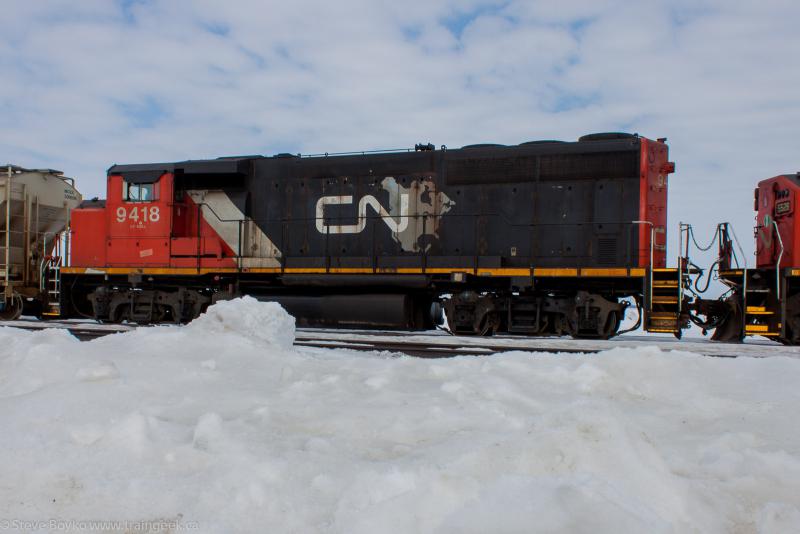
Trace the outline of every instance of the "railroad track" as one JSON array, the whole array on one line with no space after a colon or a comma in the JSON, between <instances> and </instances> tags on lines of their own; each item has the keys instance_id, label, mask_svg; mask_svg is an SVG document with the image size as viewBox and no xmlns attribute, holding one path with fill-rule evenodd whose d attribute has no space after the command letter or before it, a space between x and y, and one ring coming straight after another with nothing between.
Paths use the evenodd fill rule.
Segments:
<instances>
[{"instance_id":1,"label":"railroad track","mask_svg":"<svg viewBox=\"0 0 800 534\"><path fill-rule=\"evenodd\" d=\"M623 336L613 341L569 340L561 338L527 338L519 336L500 336L484 338L453 336L442 332L403 332L298 328L294 346L322 349L339 349L400 354L423 358L442 358L458 356L483 356L514 351L547 353L590 354L618 347L633 348L656 345L665 350L678 350L697 353L712 357L728 357L749 356L754 357L781 356L800 357L800 349L783 347L770 342L738 344L710 343L702 340L688 341L676 341L654 336ZM127 332L142 327L68 320L59 321L16 320L4 322L0 325L28 330L64 329L80 340L86 341L113 334Z\"/></svg>"},{"instance_id":2,"label":"railroad track","mask_svg":"<svg viewBox=\"0 0 800 534\"><path fill-rule=\"evenodd\" d=\"M459 356L486 356L506 352L520 351L527 352L569 353L579 354L600 352L600 349L580 349L494 344L473 344L413 342L406 341L368 340L361 339L353 340L344 340L340 338L325 338L297 336L294 345L317 348L340 349L399 353L411 356L425 358L439 358Z\"/></svg>"},{"instance_id":3,"label":"railroad track","mask_svg":"<svg viewBox=\"0 0 800 534\"><path fill-rule=\"evenodd\" d=\"M135 327L123 325L108 325L91 322L69 321L47 321L27 320L6 321L0 322L0 327L10 327L33 331L42 331L52 329L66 330L78 339L82 341L87 341L108 335L130 331L135 329Z\"/></svg>"},{"instance_id":4,"label":"railroad track","mask_svg":"<svg viewBox=\"0 0 800 534\"><path fill-rule=\"evenodd\" d=\"M420 358L439 358L459 356L485 356L502 352L519 351L527 351L561 353L576 353L601 352L597 350L571 349L566 348L560 349L536 346L520 346L504 344L465 344L442 342L418 342L402 340L387 340L377 338L382 332L372 336L359 331L360 339L344 339L340 337L320 336L306 330L298 333L295 339L295 346L328 349L340 349L399 353ZM1 326L37 331L56 329L66 330L82 342L109 335L131 331L137 327L122 325L110 325L82 322L58 321L37 321L20 320L4 322ZM392 337L410 337L412 333L399 333ZM446 340L454 339L450 336L438 336ZM361 339L364 337L374 337L377 339Z\"/></svg>"}]
</instances>

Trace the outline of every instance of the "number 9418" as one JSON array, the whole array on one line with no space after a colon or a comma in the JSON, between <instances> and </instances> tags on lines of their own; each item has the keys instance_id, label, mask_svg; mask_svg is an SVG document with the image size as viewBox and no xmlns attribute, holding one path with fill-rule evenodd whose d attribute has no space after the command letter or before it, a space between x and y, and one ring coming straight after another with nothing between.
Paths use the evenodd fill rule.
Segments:
<instances>
[{"instance_id":1,"label":"number 9418","mask_svg":"<svg viewBox=\"0 0 800 534\"><path fill-rule=\"evenodd\" d=\"M129 211L123 206L121 206L116 209L116 220L121 223L126 221L143 222L158 222L160 218L159 206L132 206Z\"/></svg>"}]
</instances>

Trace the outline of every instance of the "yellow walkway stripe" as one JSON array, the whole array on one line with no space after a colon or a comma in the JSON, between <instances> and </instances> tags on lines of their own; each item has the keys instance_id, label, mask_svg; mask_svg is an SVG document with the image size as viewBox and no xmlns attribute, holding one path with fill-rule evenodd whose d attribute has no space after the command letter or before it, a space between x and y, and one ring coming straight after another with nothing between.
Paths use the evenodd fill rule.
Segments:
<instances>
[{"instance_id":1,"label":"yellow walkway stripe","mask_svg":"<svg viewBox=\"0 0 800 534\"><path fill-rule=\"evenodd\" d=\"M238 269L234 267L216 268L166 267L61 267L62 274L88 275L126 275L130 274L153 275L192 275L242 273L257 274L449 274L458 273L475 274L479 276L508 277L643 277L647 270L640 268L487 268L457 267L446 268L438 267L427 268L413 267L378 267L374 269L370 267L353 268L349 267L292 267L288 268L272 267L261 268L255 267Z\"/></svg>"}]
</instances>

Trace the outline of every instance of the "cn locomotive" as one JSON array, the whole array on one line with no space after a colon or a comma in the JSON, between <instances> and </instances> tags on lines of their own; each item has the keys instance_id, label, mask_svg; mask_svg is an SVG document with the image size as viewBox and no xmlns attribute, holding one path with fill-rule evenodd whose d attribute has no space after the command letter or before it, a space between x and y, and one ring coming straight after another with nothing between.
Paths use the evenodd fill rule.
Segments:
<instances>
[{"instance_id":1,"label":"cn locomotive","mask_svg":"<svg viewBox=\"0 0 800 534\"><path fill-rule=\"evenodd\" d=\"M454 149L419 143L413 150L311 155L247 156L153 164L113 165L107 172L107 199L86 201L71 211L69 256L57 273L60 291L43 306L65 317L88 317L111 322L186 322L215 301L245 294L280 303L304 326L430 328L445 321L453 333L487 335L498 333L608 338L619 333L627 308L636 307L636 328L677 335L692 322L715 332L715 339L733 340L757 333L791 343L799 341L800 289L793 278L800 275L800 244L794 245L793 195L799 184L795 176L777 177L758 186L762 241L757 268L741 267L726 225L721 225L717 275L730 289L721 299L705 299L696 291L701 270L688 259L688 246L677 267L666 266L668 176L675 171L665 139L652 140L632 133L587 134L576 142L534 141L511 146L483 144ZM692 228L680 228L688 245Z\"/></svg>"}]
</instances>

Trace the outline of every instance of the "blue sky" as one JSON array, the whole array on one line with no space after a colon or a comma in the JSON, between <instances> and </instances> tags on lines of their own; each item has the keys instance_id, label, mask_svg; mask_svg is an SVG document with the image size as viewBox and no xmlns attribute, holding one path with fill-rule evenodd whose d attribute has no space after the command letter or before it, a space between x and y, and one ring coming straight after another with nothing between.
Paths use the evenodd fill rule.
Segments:
<instances>
[{"instance_id":1,"label":"blue sky","mask_svg":"<svg viewBox=\"0 0 800 534\"><path fill-rule=\"evenodd\" d=\"M610 0L542 1L304 1L290 2L186 0L43 0L38 2L7 0L3 3L4 31L0 37L0 109L5 127L0 132L0 159L22 165L60 168L77 179L86 196L103 195L105 168L115 163L211 157L229 154L318 152L403 147L422 141L451 146L482 142L516 143L536 139L573 139L590 132L625 130L652 137L668 137L678 171L671 180L670 220L695 222L701 236L718 220L732 220L750 246L752 190L759 179L800 169L800 91L800 35L796 29L800 8L796 1L733 2L720 0L623 2Z\"/></svg>"}]
</instances>

